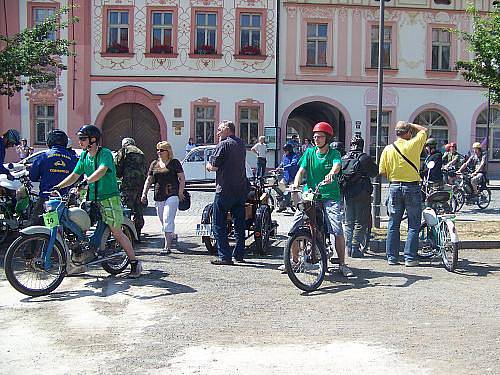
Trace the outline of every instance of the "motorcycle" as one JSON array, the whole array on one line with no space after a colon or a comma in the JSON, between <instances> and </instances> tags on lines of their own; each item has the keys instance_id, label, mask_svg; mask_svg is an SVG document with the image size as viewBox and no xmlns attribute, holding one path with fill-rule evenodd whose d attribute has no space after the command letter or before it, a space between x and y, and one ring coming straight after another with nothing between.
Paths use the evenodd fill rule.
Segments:
<instances>
[{"instance_id":1,"label":"motorcycle","mask_svg":"<svg viewBox=\"0 0 500 375\"><path fill-rule=\"evenodd\" d=\"M45 212L43 216L45 226L31 226L21 230L20 235L10 246L5 255L4 266L7 280L18 291L29 296L40 296L49 294L59 286L66 275L72 275L82 273L95 265L99 265L107 272L114 275L123 272L129 264L129 259L125 252L114 238L108 225L99 217L92 232L91 227L90 205L86 202L80 207L74 207L68 208L68 202L75 198L71 196L77 194L76 189L72 189L68 197L63 198L59 193L44 204ZM122 229L131 242L137 238L136 230L129 216L130 211L125 210L124 220Z\"/></svg>"},{"instance_id":2,"label":"motorcycle","mask_svg":"<svg viewBox=\"0 0 500 375\"><path fill-rule=\"evenodd\" d=\"M275 170L271 170L267 176L266 185L266 191L269 196L270 205L273 211L275 207L279 207L278 208L277 212L281 212L286 210L289 207L292 212L296 211L295 201L294 203L291 198L291 193L287 189L287 187L283 180L283 169L277 169Z\"/></svg>"},{"instance_id":3,"label":"motorcycle","mask_svg":"<svg viewBox=\"0 0 500 375\"><path fill-rule=\"evenodd\" d=\"M37 197L32 190L32 185L28 175L28 171L24 170L19 172L11 172L15 180L9 180L5 174L0 175L0 244L6 240L9 234L29 225L34 207Z\"/></svg>"}]
</instances>

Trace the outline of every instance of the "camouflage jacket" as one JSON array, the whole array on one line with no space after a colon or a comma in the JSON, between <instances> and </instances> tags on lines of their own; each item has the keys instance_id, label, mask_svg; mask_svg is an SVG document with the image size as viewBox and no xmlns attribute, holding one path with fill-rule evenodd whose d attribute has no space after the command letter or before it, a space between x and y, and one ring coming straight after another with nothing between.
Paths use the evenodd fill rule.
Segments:
<instances>
[{"instance_id":1,"label":"camouflage jacket","mask_svg":"<svg viewBox=\"0 0 500 375\"><path fill-rule=\"evenodd\" d=\"M121 190L133 190L142 189L146 178L147 170L147 165L145 155L140 149L133 145L129 145L121 148L117 153L115 157L116 171L117 177L121 179Z\"/></svg>"}]
</instances>

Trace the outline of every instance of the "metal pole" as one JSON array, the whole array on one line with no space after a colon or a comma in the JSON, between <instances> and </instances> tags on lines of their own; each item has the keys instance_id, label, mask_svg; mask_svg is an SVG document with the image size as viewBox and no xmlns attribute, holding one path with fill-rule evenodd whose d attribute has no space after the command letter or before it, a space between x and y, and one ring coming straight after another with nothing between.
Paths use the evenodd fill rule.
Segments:
<instances>
[{"instance_id":1,"label":"metal pole","mask_svg":"<svg viewBox=\"0 0 500 375\"><path fill-rule=\"evenodd\" d=\"M485 168L487 173L488 171L489 157L489 136L490 132L491 112L491 100L490 93L491 95L491 90L489 87L488 92L488 97L487 118L487 124L486 145L486 163Z\"/></svg>"},{"instance_id":2,"label":"metal pole","mask_svg":"<svg viewBox=\"0 0 500 375\"><path fill-rule=\"evenodd\" d=\"M379 30L378 53L378 92L377 115L376 142L376 160L377 164L380 162L381 148L382 106L383 94L383 54L384 32L384 16L385 0L381 0L379 8L380 12L379 19ZM375 180L374 193L373 218L373 224L375 228L380 228L380 216L381 194L381 176L378 174Z\"/></svg>"},{"instance_id":3,"label":"metal pole","mask_svg":"<svg viewBox=\"0 0 500 375\"><path fill-rule=\"evenodd\" d=\"M279 52L280 38L280 0L276 2L277 6L276 15L277 16L276 31L275 68L275 127L278 128L279 126L279 76L280 56ZM281 139L278 139L278 130L276 128L276 141L275 160L274 167L276 168L279 164L278 157L281 144ZM281 133L279 135L281 138Z\"/></svg>"}]
</instances>

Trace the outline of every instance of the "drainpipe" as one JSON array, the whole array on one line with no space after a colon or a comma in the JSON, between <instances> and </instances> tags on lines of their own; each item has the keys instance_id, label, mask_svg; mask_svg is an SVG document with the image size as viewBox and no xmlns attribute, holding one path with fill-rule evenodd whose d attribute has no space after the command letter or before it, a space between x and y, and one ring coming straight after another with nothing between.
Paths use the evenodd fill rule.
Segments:
<instances>
[{"instance_id":1,"label":"drainpipe","mask_svg":"<svg viewBox=\"0 0 500 375\"><path fill-rule=\"evenodd\" d=\"M277 20L276 25L276 34L275 57L275 127L278 128L279 126L279 79L280 55L279 51L280 39L280 0L277 0L277 5L276 16ZM275 169L278 165L278 156L280 148L281 143L281 139L277 137L276 141L275 160ZM278 132L277 128L275 132Z\"/></svg>"}]
</instances>

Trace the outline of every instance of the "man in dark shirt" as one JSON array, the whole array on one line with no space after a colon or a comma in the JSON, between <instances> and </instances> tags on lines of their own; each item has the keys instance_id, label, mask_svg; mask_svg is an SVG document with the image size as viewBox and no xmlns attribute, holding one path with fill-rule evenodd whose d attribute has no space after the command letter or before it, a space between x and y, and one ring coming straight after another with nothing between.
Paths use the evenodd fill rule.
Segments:
<instances>
[{"instance_id":1,"label":"man in dark shirt","mask_svg":"<svg viewBox=\"0 0 500 375\"><path fill-rule=\"evenodd\" d=\"M429 182L433 182L432 186L435 188L439 188L443 184L442 161L442 155L439 151L437 147L437 141L433 138L429 138L425 144L425 149L427 156L422 167L422 171L421 175L422 179L426 179L429 173ZM435 165L429 172L427 165L430 161L434 161Z\"/></svg>"},{"instance_id":2,"label":"man in dark shirt","mask_svg":"<svg viewBox=\"0 0 500 375\"><path fill-rule=\"evenodd\" d=\"M238 262L243 262L245 245L245 211L244 207L248 190L245 169L245 163L246 151L244 142L239 138L235 136L235 124L230 121L222 121L218 126L217 134L219 138L219 143L206 166L207 170L216 172L216 192L213 205L213 229L218 251L219 258L212 261L213 265L233 265L232 256ZM228 243L227 222L227 212L232 214L236 241L236 245L232 253Z\"/></svg>"}]
</instances>

